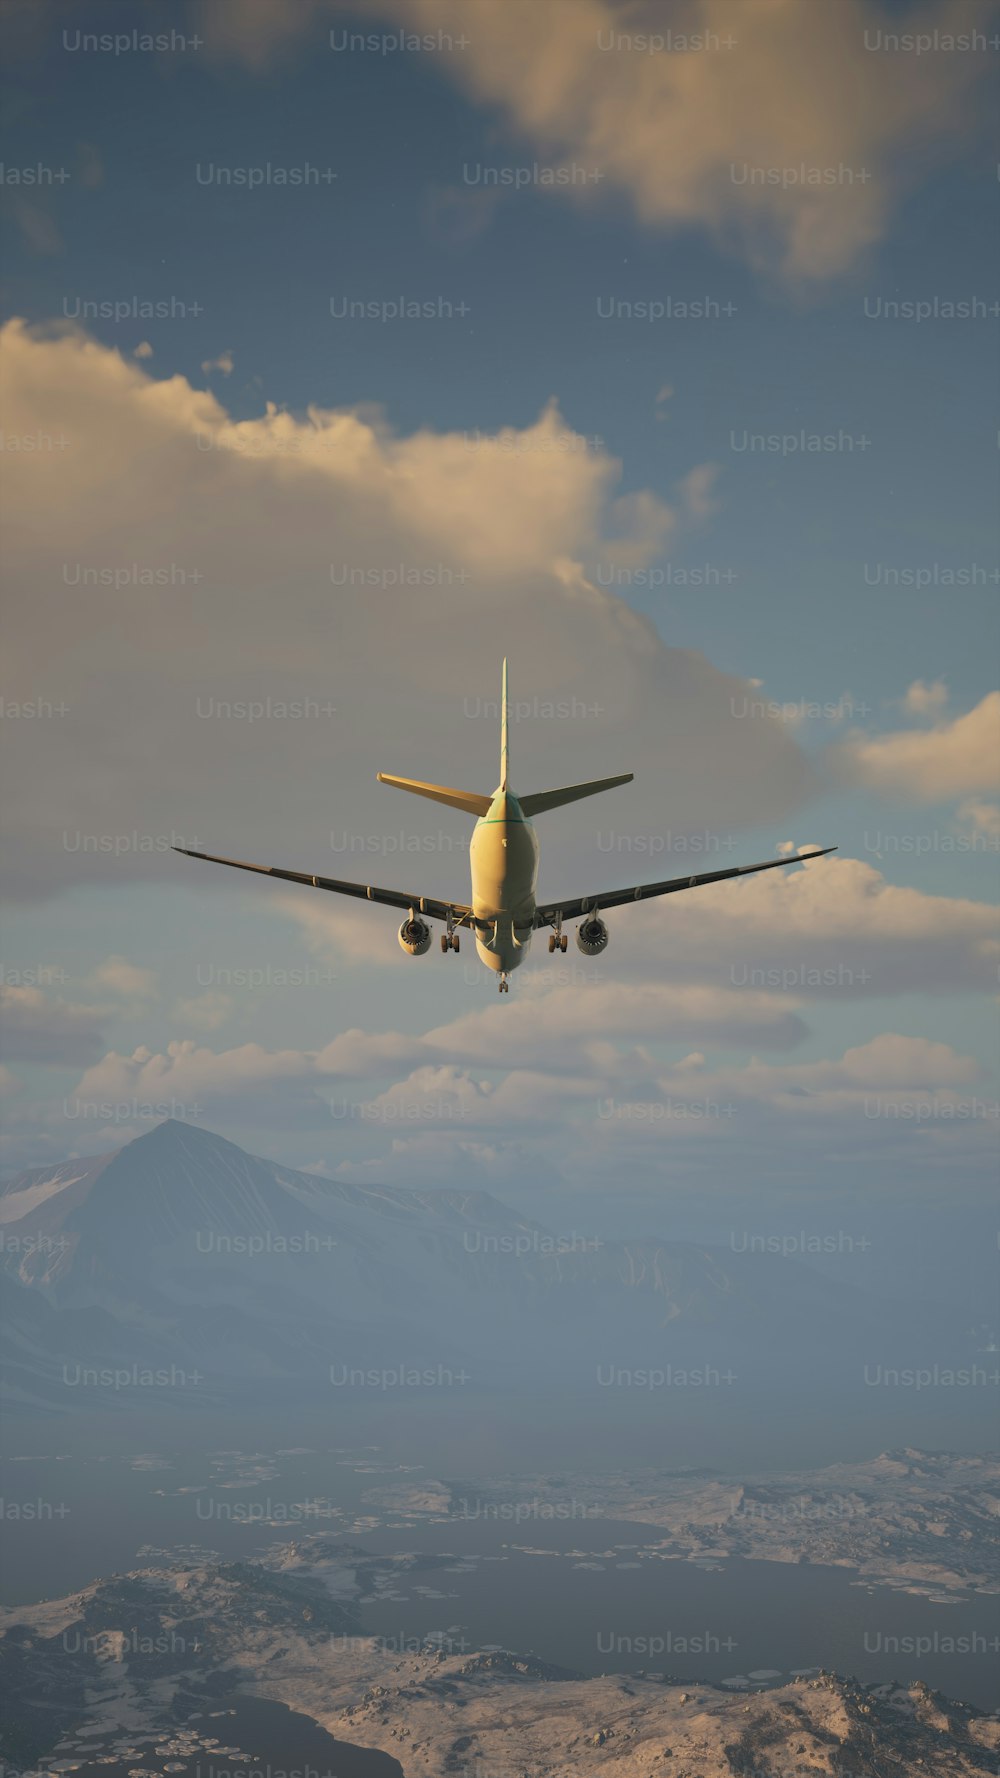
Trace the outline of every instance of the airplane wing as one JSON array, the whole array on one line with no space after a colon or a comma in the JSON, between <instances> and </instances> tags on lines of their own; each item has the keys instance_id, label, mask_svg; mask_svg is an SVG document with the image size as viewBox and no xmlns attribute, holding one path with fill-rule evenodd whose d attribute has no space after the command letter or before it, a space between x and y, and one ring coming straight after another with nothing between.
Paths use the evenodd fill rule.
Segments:
<instances>
[{"instance_id":1,"label":"airplane wing","mask_svg":"<svg viewBox=\"0 0 1000 1778\"><path fill-rule=\"evenodd\" d=\"M595 911L603 913L606 909L773 868L785 867L834 852L837 846L747 866L730 868L698 875L689 875L661 882L641 885L602 894L596 894L539 907L536 916L536 926L552 924L557 917L570 920Z\"/></svg>"},{"instance_id":2,"label":"airplane wing","mask_svg":"<svg viewBox=\"0 0 1000 1778\"><path fill-rule=\"evenodd\" d=\"M405 911L412 909L428 916L447 921L451 915L462 916L472 913L471 906L457 902L447 902L420 895L366 885L224 858L184 848L171 848L190 856L253 872L399 908Z\"/></svg>"}]
</instances>

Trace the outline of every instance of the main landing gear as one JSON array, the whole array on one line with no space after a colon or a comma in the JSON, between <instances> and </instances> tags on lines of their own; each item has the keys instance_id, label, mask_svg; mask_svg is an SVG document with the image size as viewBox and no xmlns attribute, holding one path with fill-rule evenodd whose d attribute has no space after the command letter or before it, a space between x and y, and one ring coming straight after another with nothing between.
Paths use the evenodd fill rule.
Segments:
<instances>
[{"instance_id":1,"label":"main landing gear","mask_svg":"<svg viewBox=\"0 0 1000 1778\"><path fill-rule=\"evenodd\" d=\"M500 993L505 993L509 992L509 979L506 972L501 972L499 979L498 987Z\"/></svg>"},{"instance_id":2,"label":"main landing gear","mask_svg":"<svg viewBox=\"0 0 1000 1778\"><path fill-rule=\"evenodd\" d=\"M450 949L457 953L460 948L459 937L457 933L446 933L441 935L440 942L442 952L447 953Z\"/></svg>"},{"instance_id":3,"label":"main landing gear","mask_svg":"<svg viewBox=\"0 0 1000 1778\"><path fill-rule=\"evenodd\" d=\"M548 949L550 954L555 952L558 948L559 952L565 953L568 945L568 935L563 934L557 929L554 933L550 934L548 942Z\"/></svg>"}]
</instances>

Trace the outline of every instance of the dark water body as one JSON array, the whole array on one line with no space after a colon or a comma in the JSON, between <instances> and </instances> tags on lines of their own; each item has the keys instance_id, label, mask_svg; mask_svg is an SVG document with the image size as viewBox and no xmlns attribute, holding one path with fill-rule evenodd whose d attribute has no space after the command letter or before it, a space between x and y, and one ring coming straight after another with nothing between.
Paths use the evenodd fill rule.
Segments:
<instances>
[{"instance_id":1,"label":"dark water body","mask_svg":"<svg viewBox=\"0 0 1000 1778\"><path fill-rule=\"evenodd\" d=\"M426 1551L427 1565L401 1576L397 1590L406 1601L385 1598L361 1608L363 1630L404 1651L435 1635L451 1653L497 1645L590 1675L665 1671L685 1682L714 1682L773 1670L776 1685L798 1670L823 1667L870 1682L920 1679L951 1696L987 1709L1000 1708L1000 1675L997 1600L969 1593L956 1603L936 1604L923 1597L857 1584L857 1574L843 1568L732 1559L712 1568L642 1553L661 1533L635 1524L593 1521L571 1526L534 1525L518 1533L473 1523L367 1536L363 1542L373 1551ZM428 1586L446 1598L422 1596L415 1587ZM470 1562L473 1572L455 1571Z\"/></svg>"},{"instance_id":2,"label":"dark water body","mask_svg":"<svg viewBox=\"0 0 1000 1778\"><path fill-rule=\"evenodd\" d=\"M162 1467L132 1467L143 1459L119 1454L85 1458L58 1454L38 1459L0 1461L0 1491L5 1519L5 1559L0 1570L0 1604L21 1604L62 1596L92 1581L149 1564L153 1559L139 1553L148 1545L167 1550L195 1546L206 1554L215 1550L226 1560L250 1558L278 1539L319 1531L344 1536L356 1513L365 1513L361 1495L375 1484L399 1479L391 1465L379 1465L376 1455L327 1449L277 1456L252 1443L242 1447L247 1459L213 1461L215 1439L196 1454L149 1445L150 1463L162 1452ZM297 1506L306 1509L303 1517L282 1527L238 1520L235 1511L265 1510L269 1502L288 1519ZM367 1455L378 1472L354 1469Z\"/></svg>"},{"instance_id":3,"label":"dark water body","mask_svg":"<svg viewBox=\"0 0 1000 1778\"><path fill-rule=\"evenodd\" d=\"M203 1746L183 1758L178 1752L158 1752L170 1738L171 1730L150 1740L137 1737L132 1744L138 1751L114 1764L85 1760L75 1768L74 1778L128 1778L128 1771L139 1766L152 1773L163 1773L169 1761L172 1769L165 1778L405 1778L402 1767L390 1755L335 1740L311 1719L271 1700L232 1695L212 1703L212 1714L197 1711L183 1722L204 1737L214 1737L234 1753L219 1753Z\"/></svg>"},{"instance_id":4,"label":"dark water body","mask_svg":"<svg viewBox=\"0 0 1000 1778\"><path fill-rule=\"evenodd\" d=\"M0 1465L4 1505L48 1502L53 1514L6 1524L5 1603L59 1597L92 1580L163 1559L140 1552L145 1544L169 1552L187 1545L203 1558L214 1549L226 1560L259 1558L265 1549L313 1532L327 1533L382 1557L414 1551L421 1557L421 1571L403 1573L394 1589L406 1597L361 1607L361 1629L405 1648L437 1632L455 1649L500 1645L584 1673L666 1671L686 1682L715 1682L774 1668L784 1679L793 1669L825 1666L867 1681L923 1679L948 1694L990 1709L1000 1705L995 1646L996 1599L973 1595L948 1605L917 1596L860 1586L849 1569L732 1560L719 1573L649 1554L663 1534L654 1528L578 1517L568 1522L530 1521L518 1527L478 1517L409 1525L386 1513L379 1524L355 1528L354 1517L372 1511L362 1498L368 1488L420 1477L399 1472L376 1452L321 1449L275 1455L250 1445L236 1455L166 1451L162 1467L133 1468L135 1457L44 1459ZM243 1523L220 1515L234 1506L318 1503L321 1513L286 1524ZM967 1638L967 1648L949 1646L948 1639ZM529 1556L518 1544L551 1552ZM577 1561L601 1562L600 1568L575 1567ZM472 1572L448 1572L471 1561ZM419 1594L418 1585L445 1596Z\"/></svg>"}]
</instances>

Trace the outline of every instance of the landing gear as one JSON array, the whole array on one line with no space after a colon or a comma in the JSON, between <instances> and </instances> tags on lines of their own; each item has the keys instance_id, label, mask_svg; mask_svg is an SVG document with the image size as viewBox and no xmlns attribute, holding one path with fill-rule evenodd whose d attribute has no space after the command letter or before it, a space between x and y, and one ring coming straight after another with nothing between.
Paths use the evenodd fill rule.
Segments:
<instances>
[{"instance_id":1,"label":"landing gear","mask_svg":"<svg viewBox=\"0 0 1000 1778\"><path fill-rule=\"evenodd\" d=\"M459 953L460 946L459 937L454 928L453 921L449 918L446 932L441 935L440 941L442 953L446 953L450 950Z\"/></svg>"},{"instance_id":2,"label":"landing gear","mask_svg":"<svg viewBox=\"0 0 1000 1778\"><path fill-rule=\"evenodd\" d=\"M509 992L509 980L506 972L500 974L498 986L500 994Z\"/></svg>"},{"instance_id":3,"label":"landing gear","mask_svg":"<svg viewBox=\"0 0 1000 1778\"><path fill-rule=\"evenodd\" d=\"M550 955L558 949L563 953L567 952L568 936L561 933L561 919L555 930L550 936L548 942L548 948Z\"/></svg>"}]
</instances>

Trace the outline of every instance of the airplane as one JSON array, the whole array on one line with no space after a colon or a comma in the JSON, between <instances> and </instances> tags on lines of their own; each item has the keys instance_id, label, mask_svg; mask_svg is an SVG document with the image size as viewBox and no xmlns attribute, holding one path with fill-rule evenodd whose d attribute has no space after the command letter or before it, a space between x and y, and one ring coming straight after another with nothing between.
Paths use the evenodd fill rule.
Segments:
<instances>
[{"instance_id":1,"label":"airplane","mask_svg":"<svg viewBox=\"0 0 1000 1778\"><path fill-rule=\"evenodd\" d=\"M407 910L397 937L407 955L424 956L433 943L428 918L445 923L440 938L442 952L459 951L459 932L466 927L474 936L479 959L498 976L499 992L509 992L509 976L526 958L534 931L548 927L548 952L567 952L568 937L563 924L579 919L575 942L586 957L604 952L610 936L602 914L610 908L820 857L837 850L835 846L760 863L539 904L536 898L539 846L530 818L633 780L632 772L518 797L509 788L507 659L502 668L500 782L492 795L475 794L431 783L378 773L378 781L478 817L470 844L472 902L468 904L234 860L178 847L185 855Z\"/></svg>"}]
</instances>

